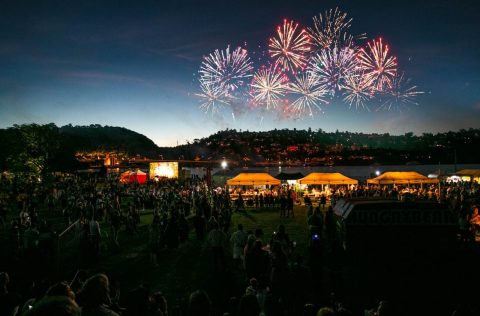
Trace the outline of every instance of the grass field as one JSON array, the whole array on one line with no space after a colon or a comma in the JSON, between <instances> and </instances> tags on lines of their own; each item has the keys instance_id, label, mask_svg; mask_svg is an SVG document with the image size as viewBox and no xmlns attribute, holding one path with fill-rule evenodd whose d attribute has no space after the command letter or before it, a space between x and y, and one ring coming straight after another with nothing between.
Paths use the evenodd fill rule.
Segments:
<instances>
[{"instance_id":1,"label":"grass field","mask_svg":"<svg viewBox=\"0 0 480 316\"><path fill-rule=\"evenodd\" d=\"M230 296L241 296L245 289L246 283L244 269L231 260L231 245L227 251L227 271L222 274L215 274L213 267L213 260L205 242L197 240L192 227L189 239L176 250L163 249L158 258L159 267L155 267L149 262L148 239L148 226L152 221L151 209L142 214L138 236L132 237L122 230L119 237L120 251L114 251L104 247L100 261L87 271L89 275L99 272L104 272L110 277L113 284L118 284L122 293L120 301L126 297L128 291L142 284L148 285L151 291L162 291L166 297L170 307L179 306L184 310L190 293L198 289L206 290L214 302L227 302ZM453 304L470 292L465 284L478 284L478 275L472 277L470 271L475 271L480 261L478 247L473 251L452 252L450 255L421 264L417 259L413 259L399 266L394 263L382 260L372 261L378 269L372 269L371 262L346 261L346 267L342 273L342 284L349 287L344 289L343 302L352 307L371 307L387 294L386 289L404 298L403 305L414 306L422 297L411 293L415 293L436 290L438 298L442 297L442 305L432 301L428 306L435 306L439 309L451 310ZM306 255L309 242L307 236L306 207L296 205L294 218L281 218L277 209L247 209L247 213L233 213L230 233L241 222L246 231L261 228L264 233L263 242L267 244L279 224L283 224L292 241L296 242L295 254ZM55 278L71 279L79 265L78 258L78 244L71 233L70 238L74 241L70 246L66 239L64 245L66 259L60 264L53 274ZM323 290L331 288L324 279ZM217 304L224 311L225 306ZM323 300L327 292L323 291Z\"/></svg>"},{"instance_id":2,"label":"grass field","mask_svg":"<svg viewBox=\"0 0 480 316\"><path fill-rule=\"evenodd\" d=\"M234 295L241 295L245 288L244 270L231 260L231 247L228 248L227 272L221 276L214 273L212 260L209 251L204 242L196 239L194 230L191 228L190 239L177 249L173 250L166 249L161 252L158 259L159 267L154 267L149 261L149 255L147 246L148 238L147 229L152 220L152 215L145 215L141 217L140 235L132 239L124 234L120 236L121 251L116 254L105 254L100 263L91 269L90 273L105 271L114 281L118 281L123 293L141 284L148 284L152 290L162 291L166 296L171 306L185 306L190 293L197 289L204 289L211 294L213 299L217 298L225 300ZM234 213L232 217L232 233L239 223L243 223L245 231L262 228L264 232L263 243L269 243L272 234L277 228L279 224L283 224L292 241L296 241L295 253L304 254L307 244L306 208L302 206L295 206L295 218L281 218L277 209L266 209L256 210L248 209L246 213ZM228 283L233 292L228 292L224 282Z\"/></svg>"}]
</instances>

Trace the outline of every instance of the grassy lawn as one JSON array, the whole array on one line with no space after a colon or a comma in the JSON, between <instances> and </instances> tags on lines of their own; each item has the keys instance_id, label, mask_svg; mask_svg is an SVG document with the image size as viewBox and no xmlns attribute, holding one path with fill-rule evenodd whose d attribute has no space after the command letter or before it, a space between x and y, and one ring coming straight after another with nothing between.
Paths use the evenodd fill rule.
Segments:
<instances>
[{"instance_id":1,"label":"grassy lawn","mask_svg":"<svg viewBox=\"0 0 480 316\"><path fill-rule=\"evenodd\" d=\"M213 300L227 301L230 296L240 296L245 290L245 274L242 267L233 262L231 258L231 244L227 250L227 272L221 275L215 274L211 254L204 241L197 240L192 224L189 239L176 250L163 249L158 258L159 267L154 267L150 262L148 246L148 227L151 223L153 216L151 210L146 210L145 214L141 215L141 222L139 226L139 234L134 237L130 236L122 229L119 235L120 250L114 251L108 248L108 242L104 243L100 261L87 271L89 275L100 272L104 272L111 278L114 283L118 282L124 299L128 291L142 284L146 284L150 286L151 291L162 291L167 298L170 306L186 306L190 292L199 289L204 289L211 295ZM306 206L295 206L295 218L280 218L278 209L265 208L257 210L248 208L246 213L233 213L230 233L236 230L237 224L242 223L245 231L262 228L264 234L263 241L265 245L269 242L273 232L277 230L279 224L283 224L292 241L296 242L295 254L305 255L307 243ZM61 260L55 263L48 274L39 278L49 278L70 280L79 266L79 242L73 230L60 239ZM66 225L59 211L49 211L45 209L41 211L42 218L48 218L58 232L62 231ZM101 228L110 234L108 224L101 222ZM5 230L1 239L8 244L8 234Z\"/></svg>"},{"instance_id":2,"label":"grassy lawn","mask_svg":"<svg viewBox=\"0 0 480 316\"><path fill-rule=\"evenodd\" d=\"M104 256L99 264L89 271L90 273L105 271L114 280L119 281L124 296L127 291L143 283L150 285L151 290L160 290L165 294L171 306L185 306L190 293L197 289L204 289L211 295L213 300L217 298L225 300L234 295L241 295L245 288L244 272L242 268L234 264L231 258L231 246L227 252L227 272L223 275L214 274L212 260L208 249L203 241L198 241L192 228L188 241L175 250L163 250L158 259L159 267L155 267L149 262L147 225L151 222L151 215L144 215L142 219L142 225L139 236L132 239L120 235L121 253ZM277 228L279 224L283 224L292 241L296 241L297 246L295 252L304 254L307 245L306 228L306 207L295 206L295 218L279 218L278 209L247 210L247 213L234 213L232 220L232 231L239 223L243 223L245 231L262 228L264 232L264 243L268 243L272 234ZM225 283L226 281L234 291L227 293Z\"/></svg>"},{"instance_id":3,"label":"grassy lawn","mask_svg":"<svg viewBox=\"0 0 480 316\"><path fill-rule=\"evenodd\" d=\"M291 240L296 242L296 253L305 253L307 244L306 206L296 206L294 211L295 217L279 217L279 209L267 209L255 210L249 209L246 214L238 213L234 213L233 218L234 230L239 223L243 224L245 231L252 230L253 232L257 228L262 228L264 233L263 243L268 243L274 231L278 230L278 225L283 224Z\"/></svg>"}]
</instances>

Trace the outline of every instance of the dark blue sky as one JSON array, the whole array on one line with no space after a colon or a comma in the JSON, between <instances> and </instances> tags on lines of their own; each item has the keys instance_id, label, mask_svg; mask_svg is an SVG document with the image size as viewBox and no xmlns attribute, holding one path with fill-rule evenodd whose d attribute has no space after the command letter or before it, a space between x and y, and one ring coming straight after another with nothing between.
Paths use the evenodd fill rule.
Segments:
<instances>
[{"instance_id":1,"label":"dark blue sky","mask_svg":"<svg viewBox=\"0 0 480 316\"><path fill-rule=\"evenodd\" d=\"M409 131L417 133L445 131L480 126L480 21L479 17L480 1L470 0L456 2L439 0L415 1L363 1L353 0L333 1L311 0L277 1L159 1L152 2L100 1L16 1L0 2L0 128L28 122L84 125L95 124L123 126L144 134L160 145L172 145L208 135L220 129L267 130L275 128L321 128L328 131L341 130L402 134ZM425 94L418 98L420 105L401 112L373 112L350 110L344 103L334 102L326 107L324 116L298 121L281 120L273 116L262 119L258 113L247 113L233 118L214 119L198 110L198 100L194 95L198 90L195 78L202 56L227 45L246 45L250 52L266 46L267 41L285 17L310 26L312 16L337 6L353 18L352 33L367 33L368 38L382 36L389 44L393 53L398 57L399 66Z\"/></svg>"}]
</instances>

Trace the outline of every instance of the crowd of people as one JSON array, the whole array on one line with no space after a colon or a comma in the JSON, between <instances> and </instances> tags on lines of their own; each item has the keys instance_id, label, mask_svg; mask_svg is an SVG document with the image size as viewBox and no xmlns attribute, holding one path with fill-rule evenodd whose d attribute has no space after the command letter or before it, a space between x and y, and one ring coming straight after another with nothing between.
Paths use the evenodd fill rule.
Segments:
<instances>
[{"instance_id":1,"label":"crowd of people","mask_svg":"<svg viewBox=\"0 0 480 316\"><path fill-rule=\"evenodd\" d=\"M306 204L307 209L305 223L307 246L307 253L298 253L284 225L279 225L271 236L265 236L262 227L248 231L240 224L232 231L232 212L246 212L241 193L234 201L228 191L211 187L204 179L168 180L141 185L135 184L122 184L115 178L99 177L60 176L48 184L35 181L20 181L2 178L0 182L0 227L2 234L2 269L9 272L0 272L0 315L232 315L243 316L256 315L353 315L353 311L348 310L335 296L342 245L338 244L335 219L332 207L340 197L373 197L396 198L406 194L419 199L441 200L450 204L459 217L459 225L465 241L472 241L472 235L480 224L478 210L479 186L475 183L420 188L416 187L332 187L318 198L318 206L306 195L303 199L289 188L273 188L265 194L256 194L251 208L277 208L281 217L293 217L294 203ZM142 215L151 213L152 221L148 223L148 251L152 269L161 265L159 254L163 250L174 251L193 236L204 243L210 253L213 279L220 279L231 270L240 271L244 289L238 296L222 297L221 301L201 290L191 293L187 307L168 305L165 295L144 284L121 296L118 284L111 282L106 274L88 275L88 269L101 261L104 244L111 252L122 251L120 232L127 239L141 238L139 225ZM78 240L79 270L70 281L46 282L44 275L59 276L50 273L59 253L55 243L67 233ZM392 302L382 301L377 307L365 306L367 315L395 315L396 306ZM11 283L23 283L23 287L10 287Z\"/></svg>"}]
</instances>

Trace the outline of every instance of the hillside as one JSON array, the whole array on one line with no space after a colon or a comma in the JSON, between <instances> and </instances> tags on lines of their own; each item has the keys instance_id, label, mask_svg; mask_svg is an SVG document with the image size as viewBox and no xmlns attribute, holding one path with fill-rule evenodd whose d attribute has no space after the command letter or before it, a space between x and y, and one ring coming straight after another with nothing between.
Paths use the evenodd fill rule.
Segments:
<instances>
[{"instance_id":1,"label":"hillside","mask_svg":"<svg viewBox=\"0 0 480 316\"><path fill-rule=\"evenodd\" d=\"M231 166L258 166L279 164L300 166L333 165L414 164L462 163L480 163L480 129L472 129L441 133L416 135L410 132L403 135L373 134L345 132L327 132L320 130L290 130L286 129L258 132L228 130L220 131L205 138L195 139L190 143L174 147L159 147L151 140L143 135L125 128L99 125L57 127L54 123L43 125L34 124L18 125L0 130L0 170L14 170L44 174L50 170L76 170L75 153L82 152L92 155L97 159L98 152L112 152L123 153L123 157L131 158L137 155L153 159L210 160L228 159Z\"/></svg>"},{"instance_id":2,"label":"hillside","mask_svg":"<svg viewBox=\"0 0 480 316\"><path fill-rule=\"evenodd\" d=\"M472 129L433 134L427 133L418 136L411 133L401 135L356 133L350 132L326 132L319 129L315 131L310 129L306 130L286 129L261 132L239 131L226 129L203 139L194 139L192 143L171 148L160 148L161 153L165 159L212 159L217 160L225 157L230 160L236 161L243 165L253 164L259 162L265 163L282 161L287 164L369 164L373 163L390 164L419 163L454 163L456 158L458 163L476 163L480 161L480 129Z\"/></svg>"},{"instance_id":3,"label":"hillside","mask_svg":"<svg viewBox=\"0 0 480 316\"><path fill-rule=\"evenodd\" d=\"M90 151L94 150L127 152L132 155L138 154L143 156L152 157L156 157L159 152L158 146L150 139L143 135L128 129L121 127L103 126L99 125L77 126L67 125L59 128L59 132L71 140L76 151Z\"/></svg>"},{"instance_id":4,"label":"hillside","mask_svg":"<svg viewBox=\"0 0 480 316\"><path fill-rule=\"evenodd\" d=\"M75 126L69 125L58 128L54 123L44 125L32 124L17 125L4 129L0 129L0 171L7 170L36 175L46 175L50 171L74 171L80 167L75 157L77 152L93 152L98 151L102 152L109 151L122 152L131 157L138 155L154 158L158 157L159 149L153 142L145 136L125 128L95 125L85 126Z\"/></svg>"}]
</instances>

